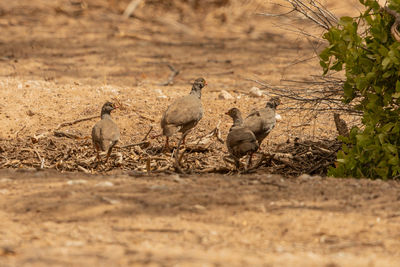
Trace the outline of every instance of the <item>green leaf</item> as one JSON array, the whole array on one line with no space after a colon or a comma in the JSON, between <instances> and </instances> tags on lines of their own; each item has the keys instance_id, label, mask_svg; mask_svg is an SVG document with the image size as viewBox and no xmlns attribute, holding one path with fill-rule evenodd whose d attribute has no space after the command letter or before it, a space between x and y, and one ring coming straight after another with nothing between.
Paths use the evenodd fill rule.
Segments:
<instances>
[{"instance_id":1,"label":"green leaf","mask_svg":"<svg viewBox=\"0 0 400 267\"><path fill-rule=\"evenodd\" d=\"M387 133L391 131L394 126L394 124L395 123L391 122L386 124L381 128L381 130L383 133Z\"/></svg>"},{"instance_id":2,"label":"green leaf","mask_svg":"<svg viewBox=\"0 0 400 267\"><path fill-rule=\"evenodd\" d=\"M351 25L353 22L353 18L346 16L342 17L341 17L339 21L339 24L346 27L347 26Z\"/></svg>"},{"instance_id":3,"label":"green leaf","mask_svg":"<svg viewBox=\"0 0 400 267\"><path fill-rule=\"evenodd\" d=\"M371 142L370 136L361 134L360 134L356 136L357 141L357 145L362 146L360 147L364 147L372 143Z\"/></svg>"},{"instance_id":4,"label":"green leaf","mask_svg":"<svg viewBox=\"0 0 400 267\"><path fill-rule=\"evenodd\" d=\"M391 64L391 59L389 57L385 57L383 61L382 60L382 65L384 70L388 68L389 64Z\"/></svg>"},{"instance_id":5,"label":"green leaf","mask_svg":"<svg viewBox=\"0 0 400 267\"><path fill-rule=\"evenodd\" d=\"M394 20L392 16L382 11L379 3L375 0L360 0L366 9L357 18L345 17L340 18L338 26L332 28L323 36L329 44L320 54L320 64L326 74L328 71L335 72L343 72L345 79L343 85L342 100L345 105L351 103L355 109L362 112L362 121L363 127L357 128L353 126L348 137L338 137L343 142L342 150L337 153L337 160L334 167L329 168L328 174L343 177L363 177L387 179L400 175L400 162L399 158L400 146L400 44L390 37L390 29ZM400 13L400 0L389 0L389 6ZM359 25L363 27L362 31L358 31Z\"/></svg>"},{"instance_id":6,"label":"green leaf","mask_svg":"<svg viewBox=\"0 0 400 267\"><path fill-rule=\"evenodd\" d=\"M395 98L399 98L400 96L400 92L397 92L391 95L393 96L391 97Z\"/></svg>"},{"instance_id":7,"label":"green leaf","mask_svg":"<svg viewBox=\"0 0 400 267\"><path fill-rule=\"evenodd\" d=\"M399 160L398 156L393 156L389 159L388 164L390 165L392 165L397 166L399 164Z\"/></svg>"}]
</instances>

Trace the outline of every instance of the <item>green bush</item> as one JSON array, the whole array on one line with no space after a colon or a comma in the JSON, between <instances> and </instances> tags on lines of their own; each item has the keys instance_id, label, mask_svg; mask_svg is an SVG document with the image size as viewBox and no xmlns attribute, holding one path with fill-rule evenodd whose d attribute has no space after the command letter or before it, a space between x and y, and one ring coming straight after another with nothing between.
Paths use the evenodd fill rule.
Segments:
<instances>
[{"instance_id":1,"label":"green bush","mask_svg":"<svg viewBox=\"0 0 400 267\"><path fill-rule=\"evenodd\" d=\"M320 54L320 62L325 74L331 71L339 72L343 70L345 74L345 81L343 89L343 102L348 103L355 101L359 110L363 113L362 121L363 125L362 129L354 127L348 137L340 137L343 142L343 147L337 156L336 167L329 170L328 175L340 177L362 177L388 179L400 177L399 153L400 149L400 111L399 107L400 101L400 43L393 39L390 30L394 22L394 17L383 10L375 0L360 0L367 10L358 17L342 17L338 25L330 29L323 37L330 43ZM400 12L400 0L391 0L389 7L393 10Z\"/></svg>"}]
</instances>

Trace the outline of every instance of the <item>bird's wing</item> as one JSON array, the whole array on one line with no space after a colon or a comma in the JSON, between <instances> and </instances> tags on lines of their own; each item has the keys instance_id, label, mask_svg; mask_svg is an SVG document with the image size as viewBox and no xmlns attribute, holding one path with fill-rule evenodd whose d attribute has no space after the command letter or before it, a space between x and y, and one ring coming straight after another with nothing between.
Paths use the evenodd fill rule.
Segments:
<instances>
[{"instance_id":1,"label":"bird's wing","mask_svg":"<svg viewBox=\"0 0 400 267\"><path fill-rule=\"evenodd\" d=\"M249 142L249 143L253 142L257 141L256 140L255 136L251 130L241 127L234 127L229 133L227 139L227 144L232 147L234 147L240 145L240 144Z\"/></svg>"},{"instance_id":2,"label":"bird's wing","mask_svg":"<svg viewBox=\"0 0 400 267\"><path fill-rule=\"evenodd\" d=\"M101 121L99 121L93 126L91 136L92 134L92 140L95 145L98 144L99 144L101 137L100 129L101 127Z\"/></svg>"},{"instance_id":3,"label":"bird's wing","mask_svg":"<svg viewBox=\"0 0 400 267\"><path fill-rule=\"evenodd\" d=\"M104 120L104 122L102 126L102 135L103 139L113 141L118 141L120 136L120 133L119 128L115 122L110 119L106 119L108 120Z\"/></svg>"},{"instance_id":4,"label":"bird's wing","mask_svg":"<svg viewBox=\"0 0 400 267\"><path fill-rule=\"evenodd\" d=\"M263 128L264 130L269 132L270 131L273 129L276 123L275 110L271 108L264 108L261 113L261 115L263 122Z\"/></svg>"},{"instance_id":5,"label":"bird's wing","mask_svg":"<svg viewBox=\"0 0 400 267\"><path fill-rule=\"evenodd\" d=\"M264 130L263 121L263 119L259 110L253 110L245 119L242 125L248 128L254 133L259 133L259 132Z\"/></svg>"},{"instance_id":6,"label":"bird's wing","mask_svg":"<svg viewBox=\"0 0 400 267\"><path fill-rule=\"evenodd\" d=\"M178 99L169 106L165 113L163 117L164 124L170 124L178 126L182 126L189 123L200 120L203 115L203 111L202 107L201 100L194 96L190 95Z\"/></svg>"},{"instance_id":7,"label":"bird's wing","mask_svg":"<svg viewBox=\"0 0 400 267\"><path fill-rule=\"evenodd\" d=\"M104 151L108 149L111 146L115 145L119 140L120 134L118 126L111 120L109 119L104 119L96 123L92 130L92 137L93 143Z\"/></svg>"}]
</instances>

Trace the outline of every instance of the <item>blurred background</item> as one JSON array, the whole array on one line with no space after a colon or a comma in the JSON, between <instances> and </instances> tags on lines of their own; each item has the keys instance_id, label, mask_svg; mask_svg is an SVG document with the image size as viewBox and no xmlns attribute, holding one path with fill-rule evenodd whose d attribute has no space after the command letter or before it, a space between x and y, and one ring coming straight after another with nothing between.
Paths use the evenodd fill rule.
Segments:
<instances>
[{"instance_id":1,"label":"blurred background","mask_svg":"<svg viewBox=\"0 0 400 267\"><path fill-rule=\"evenodd\" d=\"M61 122L99 113L99 106L108 99L119 98L127 108L117 119L123 126L123 135L127 142L141 139L150 123L157 129L162 110L176 97L187 93L193 80L198 77L205 77L209 85L203 95L206 115L199 125L198 131L207 132L215 127L216 122L221 121L222 131L227 130L231 122L223 115L232 105L241 108L245 114L256 106L262 106L268 98L279 91L261 91L262 95L251 95L250 90L254 87L261 87L257 80L282 90L299 85L322 74L317 54L324 45L321 34L325 31L292 10L287 1L277 0L167 0L163 1L149 0L19 0L15 1L0 1L0 87L2 91L0 106L0 122L5 130L0 133L0 138L7 139L38 134L49 131ZM272 143L283 142L295 136L314 139L337 135L330 112L312 114L299 112L296 102L287 97L280 108L283 120L271 138ZM326 8L339 17L343 15L356 15L360 12L357 0L323 1ZM74 130L84 134L90 130L91 123ZM221 96L223 90L231 96ZM270 14L285 14L279 17Z\"/></svg>"}]
</instances>

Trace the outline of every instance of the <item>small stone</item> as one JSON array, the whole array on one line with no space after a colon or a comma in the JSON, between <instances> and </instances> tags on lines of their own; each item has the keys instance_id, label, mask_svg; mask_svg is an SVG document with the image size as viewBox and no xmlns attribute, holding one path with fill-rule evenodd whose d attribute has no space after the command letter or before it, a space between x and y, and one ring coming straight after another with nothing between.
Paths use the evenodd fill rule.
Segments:
<instances>
[{"instance_id":1,"label":"small stone","mask_svg":"<svg viewBox=\"0 0 400 267\"><path fill-rule=\"evenodd\" d=\"M259 97L263 96L263 92L257 87L252 87L249 92L250 95L254 97Z\"/></svg>"},{"instance_id":2,"label":"small stone","mask_svg":"<svg viewBox=\"0 0 400 267\"><path fill-rule=\"evenodd\" d=\"M276 113L275 116L276 121L279 121L277 122L282 121L282 118L280 114Z\"/></svg>"},{"instance_id":3,"label":"small stone","mask_svg":"<svg viewBox=\"0 0 400 267\"><path fill-rule=\"evenodd\" d=\"M163 185L154 185L150 186L150 189L153 190L158 190L162 191L170 189L167 187L169 186Z\"/></svg>"},{"instance_id":4,"label":"small stone","mask_svg":"<svg viewBox=\"0 0 400 267\"><path fill-rule=\"evenodd\" d=\"M155 89L154 92L159 95L163 95L163 93L161 89Z\"/></svg>"},{"instance_id":5,"label":"small stone","mask_svg":"<svg viewBox=\"0 0 400 267\"><path fill-rule=\"evenodd\" d=\"M198 211L205 211L206 209L207 208L201 205L197 204L193 206L194 209Z\"/></svg>"},{"instance_id":6,"label":"small stone","mask_svg":"<svg viewBox=\"0 0 400 267\"><path fill-rule=\"evenodd\" d=\"M76 241L74 240L70 240L65 242L65 246L70 247L81 247L85 245L85 242L76 240Z\"/></svg>"},{"instance_id":7,"label":"small stone","mask_svg":"<svg viewBox=\"0 0 400 267\"><path fill-rule=\"evenodd\" d=\"M111 182L107 181L102 181L104 182L100 182L95 185L97 187L111 187L115 185Z\"/></svg>"},{"instance_id":8,"label":"small stone","mask_svg":"<svg viewBox=\"0 0 400 267\"><path fill-rule=\"evenodd\" d=\"M157 97L155 98L160 99L166 99L167 97L168 96L164 95L161 89L155 89L154 91L157 95Z\"/></svg>"},{"instance_id":9,"label":"small stone","mask_svg":"<svg viewBox=\"0 0 400 267\"><path fill-rule=\"evenodd\" d=\"M223 90L219 93L218 98L219 99L225 100L234 99L234 97L228 92L224 90Z\"/></svg>"},{"instance_id":10,"label":"small stone","mask_svg":"<svg viewBox=\"0 0 400 267\"><path fill-rule=\"evenodd\" d=\"M298 179L305 180L309 180L317 178L319 178L319 176L312 176L308 174L303 174L299 176Z\"/></svg>"},{"instance_id":11,"label":"small stone","mask_svg":"<svg viewBox=\"0 0 400 267\"><path fill-rule=\"evenodd\" d=\"M66 183L69 185L75 185L86 184L87 182L87 180L80 179L78 180L70 180Z\"/></svg>"},{"instance_id":12,"label":"small stone","mask_svg":"<svg viewBox=\"0 0 400 267\"><path fill-rule=\"evenodd\" d=\"M266 213L266 209L264 204L258 204L257 206L257 204L253 206L254 211L264 213Z\"/></svg>"},{"instance_id":13,"label":"small stone","mask_svg":"<svg viewBox=\"0 0 400 267\"><path fill-rule=\"evenodd\" d=\"M9 190L5 189L0 189L0 194L4 195L9 194Z\"/></svg>"},{"instance_id":14,"label":"small stone","mask_svg":"<svg viewBox=\"0 0 400 267\"><path fill-rule=\"evenodd\" d=\"M102 200L112 205L116 205L120 203L120 201L118 200L112 199L105 197L101 197Z\"/></svg>"},{"instance_id":15,"label":"small stone","mask_svg":"<svg viewBox=\"0 0 400 267\"><path fill-rule=\"evenodd\" d=\"M171 174L170 179L177 183L183 183L183 181L178 174L174 174L176 175L172 175Z\"/></svg>"}]
</instances>

